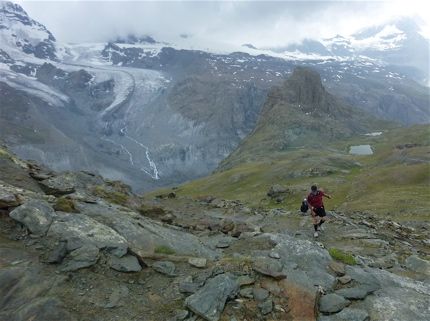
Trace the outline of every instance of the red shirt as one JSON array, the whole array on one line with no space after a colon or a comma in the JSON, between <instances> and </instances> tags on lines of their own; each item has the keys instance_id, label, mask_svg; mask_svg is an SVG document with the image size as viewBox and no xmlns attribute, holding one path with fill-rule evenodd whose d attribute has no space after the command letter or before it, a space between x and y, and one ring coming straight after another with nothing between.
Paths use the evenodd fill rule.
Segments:
<instances>
[{"instance_id":1,"label":"red shirt","mask_svg":"<svg viewBox=\"0 0 430 321\"><path fill-rule=\"evenodd\" d=\"M318 190L316 194L310 193L307 198L307 202L313 207L318 208L323 207L323 201L322 199L325 194L324 193L324 192Z\"/></svg>"}]
</instances>

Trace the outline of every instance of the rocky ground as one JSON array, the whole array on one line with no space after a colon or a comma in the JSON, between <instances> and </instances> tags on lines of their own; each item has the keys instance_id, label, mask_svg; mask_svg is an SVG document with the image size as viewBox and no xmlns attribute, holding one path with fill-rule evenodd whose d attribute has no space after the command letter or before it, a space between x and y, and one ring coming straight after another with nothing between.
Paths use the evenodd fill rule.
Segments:
<instances>
[{"instance_id":1,"label":"rocky ground","mask_svg":"<svg viewBox=\"0 0 430 321\"><path fill-rule=\"evenodd\" d=\"M37 165L22 162L3 151L1 155L0 198L0 320L21 321L92 320L249 320L399 320L422 321L430 319L428 304L430 297L430 251L428 233L430 226L428 222L401 224L388 219L383 221L369 213L330 213L330 219L318 239L313 239L309 216L281 209L249 208L237 201L221 200L209 196L196 199L176 196L175 190L149 200L133 195L125 185L85 172L54 173ZM333 249L345 255L336 257Z\"/></svg>"}]
</instances>

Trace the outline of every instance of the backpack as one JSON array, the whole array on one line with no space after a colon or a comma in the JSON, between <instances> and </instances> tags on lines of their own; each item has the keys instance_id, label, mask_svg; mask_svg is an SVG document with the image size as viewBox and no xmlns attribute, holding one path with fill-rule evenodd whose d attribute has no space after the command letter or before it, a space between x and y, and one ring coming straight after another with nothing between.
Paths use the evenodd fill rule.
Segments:
<instances>
[{"instance_id":1,"label":"backpack","mask_svg":"<svg viewBox=\"0 0 430 321\"><path fill-rule=\"evenodd\" d=\"M300 210L302 213L306 213L308 211L309 207L306 199L305 198L302 202L300 209Z\"/></svg>"}]
</instances>

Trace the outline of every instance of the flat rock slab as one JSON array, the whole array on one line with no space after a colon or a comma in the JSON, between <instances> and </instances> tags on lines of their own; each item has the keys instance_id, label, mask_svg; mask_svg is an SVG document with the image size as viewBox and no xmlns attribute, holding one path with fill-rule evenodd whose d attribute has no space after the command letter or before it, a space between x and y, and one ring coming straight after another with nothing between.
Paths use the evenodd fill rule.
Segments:
<instances>
[{"instance_id":1,"label":"flat rock slab","mask_svg":"<svg viewBox=\"0 0 430 321\"><path fill-rule=\"evenodd\" d=\"M169 226L143 216L134 212L125 211L118 207L112 206L110 207L106 204L100 202L100 204L79 204L79 210L100 223L110 227L127 240L129 246L132 251L136 253L154 253L158 248L163 247L171 249L176 255L180 255L206 258L211 259L216 258L220 255L215 251L210 249L204 245L198 237L173 226Z\"/></svg>"},{"instance_id":2,"label":"flat rock slab","mask_svg":"<svg viewBox=\"0 0 430 321\"><path fill-rule=\"evenodd\" d=\"M237 294L239 290L239 286L232 274L228 273L220 274L210 279L208 279L203 287L185 300L186 307L204 319L210 321L218 321L220 318L225 306L227 299L233 299Z\"/></svg>"},{"instance_id":3,"label":"flat rock slab","mask_svg":"<svg viewBox=\"0 0 430 321\"><path fill-rule=\"evenodd\" d=\"M15 220L26 226L31 233L37 235L45 235L50 227L55 215L53 208L47 202L40 200L30 200L17 208L10 212L9 216Z\"/></svg>"},{"instance_id":4,"label":"flat rock slab","mask_svg":"<svg viewBox=\"0 0 430 321\"><path fill-rule=\"evenodd\" d=\"M142 268L138 261L138 259L134 256L130 255L126 255L122 257L111 256L109 260L109 266L113 269L120 272L138 272L142 270Z\"/></svg>"},{"instance_id":5,"label":"flat rock slab","mask_svg":"<svg viewBox=\"0 0 430 321\"><path fill-rule=\"evenodd\" d=\"M319 303L319 308L322 313L335 313L340 311L351 303L343 297L339 295L335 294L328 294L323 296L322 296Z\"/></svg>"},{"instance_id":6,"label":"flat rock slab","mask_svg":"<svg viewBox=\"0 0 430 321\"><path fill-rule=\"evenodd\" d=\"M57 216L52 223L49 230L48 235L52 237L67 241L68 250L71 251L90 244L94 245L100 249L105 249L112 254L121 257L127 253L128 245L127 240L111 228L94 220L91 218L83 214L73 214L57 212Z\"/></svg>"},{"instance_id":7,"label":"flat rock slab","mask_svg":"<svg viewBox=\"0 0 430 321\"><path fill-rule=\"evenodd\" d=\"M172 277L176 276L176 271L175 273L176 268L175 264L169 261L156 261L152 266L153 269L158 272L166 275Z\"/></svg>"},{"instance_id":8,"label":"flat rock slab","mask_svg":"<svg viewBox=\"0 0 430 321\"><path fill-rule=\"evenodd\" d=\"M320 316L317 321L369 321L370 319L368 312L364 310L351 308L345 308L340 312L336 314L328 316Z\"/></svg>"}]
</instances>

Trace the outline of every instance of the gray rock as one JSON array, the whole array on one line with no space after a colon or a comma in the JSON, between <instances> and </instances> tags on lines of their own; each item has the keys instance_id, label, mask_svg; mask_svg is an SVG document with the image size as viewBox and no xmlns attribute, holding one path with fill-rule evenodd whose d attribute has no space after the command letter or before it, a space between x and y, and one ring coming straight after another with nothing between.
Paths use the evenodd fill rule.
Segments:
<instances>
[{"instance_id":1,"label":"gray rock","mask_svg":"<svg viewBox=\"0 0 430 321\"><path fill-rule=\"evenodd\" d=\"M194 293L200 288L199 284L192 282L192 280L185 280L179 283L179 291L182 293Z\"/></svg>"},{"instance_id":2,"label":"gray rock","mask_svg":"<svg viewBox=\"0 0 430 321\"><path fill-rule=\"evenodd\" d=\"M328 316L320 316L317 321L369 321L370 319L369 314L364 310L352 308L345 308L340 312L336 314Z\"/></svg>"},{"instance_id":3,"label":"gray rock","mask_svg":"<svg viewBox=\"0 0 430 321\"><path fill-rule=\"evenodd\" d=\"M175 254L180 255L209 258L210 259L216 258L220 255L215 251L210 249L201 242L199 238L176 227L172 226L167 226L161 223L131 211L127 211L115 206L110 207L101 201L100 204L80 204L79 210L92 218L98 222L110 227L127 240L129 247L134 253L139 254L139 252L152 253L161 246L170 248Z\"/></svg>"},{"instance_id":4,"label":"gray rock","mask_svg":"<svg viewBox=\"0 0 430 321\"><path fill-rule=\"evenodd\" d=\"M345 265L343 263L334 261L332 261L329 263L329 267L337 276L341 276L345 275Z\"/></svg>"},{"instance_id":5,"label":"gray rock","mask_svg":"<svg viewBox=\"0 0 430 321\"><path fill-rule=\"evenodd\" d=\"M31 233L37 235L45 235L50 227L54 217L55 217L55 213L53 209L47 202L40 200L30 200L12 211L9 215L10 217L26 226Z\"/></svg>"},{"instance_id":6,"label":"gray rock","mask_svg":"<svg viewBox=\"0 0 430 321\"><path fill-rule=\"evenodd\" d=\"M61 270L64 272L75 271L84 268L89 267L97 263L99 256L99 250L96 246L91 244L88 244L84 246L71 252L68 258L68 260L64 266Z\"/></svg>"},{"instance_id":7,"label":"gray rock","mask_svg":"<svg viewBox=\"0 0 430 321\"><path fill-rule=\"evenodd\" d=\"M127 252L128 246L127 242L124 238L111 228L94 220L86 215L82 214L68 213L57 212L57 216L52 223L47 235L62 240L66 240L69 251L91 244L101 249L105 249L109 252L119 257L124 256Z\"/></svg>"},{"instance_id":8,"label":"gray rock","mask_svg":"<svg viewBox=\"0 0 430 321\"><path fill-rule=\"evenodd\" d=\"M253 263L252 267L255 271L264 275L270 276L278 280L284 279L288 276L282 271L283 267L282 265L279 261L266 258L257 258Z\"/></svg>"},{"instance_id":9,"label":"gray rock","mask_svg":"<svg viewBox=\"0 0 430 321\"><path fill-rule=\"evenodd\" d=\"M109 260L109 266L113 269L120 272L138 272L142 270L142 268L138 261L136 257L131 255L126 255L120 258L115 256L111 256Z\"/></svg>"},{"instance_id":10,"label":"gray rock","mask_svg":"<svg viewBox=\"0 0 430 321\"><path fill-rule=\"evenodd\" d=\"M269 296L269 292L267 290L258 287L253 289L253 296L256 301L261 301L259 302L266 300Z\"/></svg>"},{"instance_id":11,"label":"gray rock","mask_svg":"<svg viewBox=\"0 0 430 321\"><path fill-rule=\"evenodd\" d=\"M237 281L240 286L246 285L250 285L255 283L255 279L251 277L248 275L242 275L238 277Z\"/></svg>"},{"instance_id":12,"label":"gray rock","mask_svg":"<svg viewBox=\"0 0 430 321\"><path fill-rule=\"evenodd\" d=\"M185 302L186 307L206 320L211 321L218 321L224 308L227 299L232 299L237 295L239 288L235 278L229 273L224 273L216 276L206 281L206 284L198 291L186 299Z\"/></svg>"},{"instance_id":13,"label":"gray rock","mask_svg":"<svg viewBox=\"0 0 430 321\"><path fill-rule=\"evenodd\" d=\"M175 264L169 261L156 261L152 266L153 269L158 272L166 275L172 277L176 276L175 270L176 270Z\"/></svg>"},{"instance_id":14,"label":"gray rock","mask_svg":"<svg viewBox=\"0 0 430 321\"><path fill-rule=\"evenodd\" d=\"M323 268L333 260L327 251L311 241L302 239L286 234L276 234L270 236L272 242L276 244L274 250L281 255L280 261L283 265L283 271L288 275L288 279L302 289L307 291L312 297L315 292L315 286L321 286L327 290L332 289L336 283L336 278Z\"/></svg>"},{"instance_id":15,"label":"gray rock","mask_svg":"<svg viewBox=\"0 0 430 321\"><path fill-rule=\"evenodd\" d=\"M270 299L265 300L265 301L258 304L258 307L263 315L266 315L272 312L273 310L273 303L271 299Z\"/></svg>"},{"instance_id":16,"label":"gray rock","mask_svg":"<svg viewBox=\"0 0 430 321\"><path fill-rule=\"evenodd\" d=\"M59 176L55 176L38 182L44 192L49 195L53 195L58 196L69 194L75 192L75 185L71 179L67 176L65 175L61 175Z\"/></svg>"},{"instance_id":17,"label":"gray rock","mask_svg":"<svg viewBox=\"0 0 430 321\"><path fill-rule=\"evenodd\" d=\"M362 300L370 293L368 288L362 286L362 287L345 288L343 289L337 290L335 293L342 296L347 299L356 300Z\"/></svg>"},{"instance_id":18,"label":"gray rock","mask_svg":"<svg viewBox=\"0 0 430 321\"><path fill-rule=\"evenodd\" d=\"M350 281L351 283L352 278L350 276L346 275L343 276L338 278L338 280L341 284L345 284L344 285L349 283Z\"/></svg>"},{"instance_id":19,"label":"gray rock","mask_svg":"<svg viewBox=\"0 0 430 321\"><path fill-rule=\"evenodd\" d=\"M415 272L424 274L430 276L430 262L426 260L422 259L415 255L411 255L406 259L405 263L407 268Z\"/></svg>"},{"instance_id":20,"label":"gray rock","mask_svg":"<svg viewBox=\"0 0 430 321\"><path fill-rule=\"evenodd\" d=\"M239 293L240 296L245 298L252 299L254 298L253 292L254 294L254 289L250 287L246 287L248 288L241 289Z\"/></svg>"},{"instance_id":21,"label":"gray rock","mask_svg":"<svg viewBox=\"0 0 430 321\"><path fill-rule=\"evenodd\" d=\"M335 313L340 311L351 303L347 300L343 298L343 297L336 294L328 294L323 296L322 296L319 303L319 308L322 313Z\"/></svg>"},{"instance_id":22,"label":"gray rock","mask_svg":"<svg viewBox=\"0 0 430 321\"><path fill-rule=\"evenodd\" d=\"M185 310L176 310L175 315L175 320L177 321L181 321L186 319L189 315L189 311Z\"/></svg>"},{"instance_id":23,"label":"gray rock","mask_svg":"<svg viewBox=\"0 0 430 321\"><path fill-rule=\"evenodd\" d=\"M0 208L4 208L13 207L20 205L21 203L18 199L14 194L4 190L0 190Z\"/></svg>"},{"instance_id":24,"label":"gray rock","mask_svg":"<svg viewBox=\"0 0 430 321\"><path fill-rule=\"evenodd\" d=\"M367 287L369 291L373 292L380 288L380 283L373 273L368 272L363 269L359 267L353 266L346 266L345 268L346 274L350 275L352 279L361 284L366 286Z\"/></svg>"},{"instance_id":25,"label":"gray rock","mask_svg":"<svg viewBox=\"0 0 430 321\"><path fill-rule=\"evenodd\" d=\"M58 244L52 251L49 256L47 260L47 263L56 264L60 264L66 256L68 251L67 250L67 243L63 241L62 241L58 243Z\"/></svg>"},{"instance_id":26,"label":"gray rock","mask_svg":"<svg viewBox=\"0 0 430 321\"><path fill-rule=\"evenodd\" d=\"M188 261L189 264L195 267L202 268L206 267L207 263L207 259L203 258L189 258Z\"/></svg>"}]
</instances>

